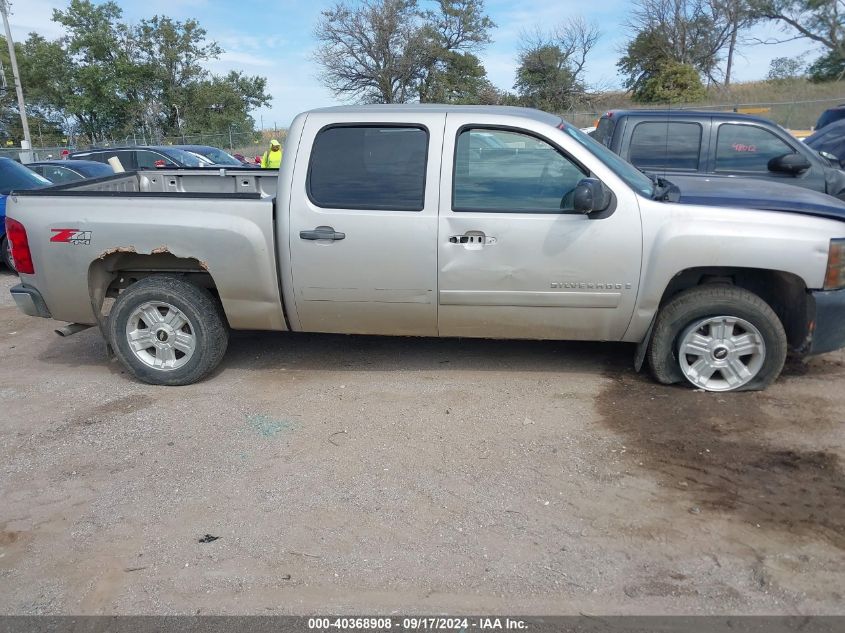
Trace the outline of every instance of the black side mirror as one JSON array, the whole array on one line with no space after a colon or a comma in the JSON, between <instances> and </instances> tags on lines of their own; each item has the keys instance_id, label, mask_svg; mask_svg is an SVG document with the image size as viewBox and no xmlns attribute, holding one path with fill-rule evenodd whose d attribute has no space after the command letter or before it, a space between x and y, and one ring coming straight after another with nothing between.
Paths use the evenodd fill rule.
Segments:
<instances>
[{"instance_id":1,"label":"black side mirror","mask_svg":"<svg viewBox=\"0 0 845 633\"><path fill-rule=\"evenodd\" d=\"M609 206L611 198L610 193L598 179L592 178L583 178L577 185L574 191L573 207L576 212L587 214L598 211L603 211Z\"/></svg>"},{"instance_id":2,"label":"black side mirror","mask_svg":"<svg viewBox=\"0 0 845 633\"><path fill-rule=\"evenodd\" d=\"M797 153L792 153L772 158L768 163L768 169L769 171L786 173L796 175L804 172L811 168L811 164L805 156Z\"/></svg>"}]
</instances>

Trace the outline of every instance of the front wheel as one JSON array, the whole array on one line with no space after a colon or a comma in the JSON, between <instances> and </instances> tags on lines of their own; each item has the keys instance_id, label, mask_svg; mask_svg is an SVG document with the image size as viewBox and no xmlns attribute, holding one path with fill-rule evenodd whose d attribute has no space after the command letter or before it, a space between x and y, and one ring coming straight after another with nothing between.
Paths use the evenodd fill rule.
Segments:
<instances>
[{"instance_id":1,"label":"front wheel","mask_svg":"<svg viewBox=\"0 0 845 633\"><path fill-rule=\"evenodd\" d=\"M787 344L784 328L774 311L758 296L744 289L731 286L698 286L685 291L672 298L661 310L658 316L648 354L649 364L656 379L665 384L673 383L685 380L695 387L708 391L724 392L731 391L761 390L770 385L781 372L786 358Z\"/></svg>"},{"instance_id":2,"label":"front wheel","mask_svg":"<svg viewBox=\"0 0 845 633\"><path fill-rule=\"evenodd\" d=\"M2 260L9 270L13 272L17 272L13 260L11 250L11 244L7 236L3 236L0 240L0 251L2 254Z\"/></svg>"},{"instance_id":3,"label":"front wheel","mask_svg":"<svg viewBox=\"0 0 845 633\"><path fill-rule=\"evenodd\" d=\"M154 275L136 282L118 296L109 315L109 337L116 355L132 374L141 381L159 385L187 385L200 380L217 366L224 356L228 341L228 330L216 300L208 291L173 275Z\"/></svg>"}]
</instances>

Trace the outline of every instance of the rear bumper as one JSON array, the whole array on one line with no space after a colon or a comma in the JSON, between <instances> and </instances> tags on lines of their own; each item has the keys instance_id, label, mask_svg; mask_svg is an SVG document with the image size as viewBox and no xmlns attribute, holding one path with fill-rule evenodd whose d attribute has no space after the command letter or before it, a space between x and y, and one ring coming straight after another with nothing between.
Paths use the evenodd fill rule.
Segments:
<instances>
[{"instance_id":1,"label":"rear bumper","mask_svg":"<svg viewBox=\"0 0 845 633\"><path fill-rule=\"evenodd\" d=\"M18 284L11 288L10 292L18 308L26 315L47 318L52 318L50 313L45 303L38 290L23 284Z\"/></svg>"},{"instance_id":2,"label":"rear bumper","mask_svg":"<svg viewBox=\"0 0 845 633\"><path fill-rule=\"evenodd\" d=\"M829 291L811 291L814 305L814 317L811 324L811 341L808 354L820 354L836 350L845 347L845 289Z\"/></svg>"}]
</instances>

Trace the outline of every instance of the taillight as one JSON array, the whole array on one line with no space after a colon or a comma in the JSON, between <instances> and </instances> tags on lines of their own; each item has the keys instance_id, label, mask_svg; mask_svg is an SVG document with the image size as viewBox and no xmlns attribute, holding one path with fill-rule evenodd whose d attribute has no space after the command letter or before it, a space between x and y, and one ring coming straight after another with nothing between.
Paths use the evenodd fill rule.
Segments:
<instances>
[{"instance_id":1,"label":"taillight","mask_svg":"<svg viewBox=\"0 0 845 633\"><path fill-rule=\"evenodd\" d=\"M7 238L11 247L13 262L18 273L30 274L34 274L34 267L28 242L27 234L24 226L16 220L12 219L7 216L5 220L5 225Z\"/></svg>"},{"instance_id":2,"label":"taillight","mask_svg":"<svg viewBox=\"0 0 845 633\"><path fill-rule=\"evenodd\" d=\"M166 163L165 160L160 159L154 161L154 167L159 169L164 168L166 167Z\"/></svg>"}]
</instances>

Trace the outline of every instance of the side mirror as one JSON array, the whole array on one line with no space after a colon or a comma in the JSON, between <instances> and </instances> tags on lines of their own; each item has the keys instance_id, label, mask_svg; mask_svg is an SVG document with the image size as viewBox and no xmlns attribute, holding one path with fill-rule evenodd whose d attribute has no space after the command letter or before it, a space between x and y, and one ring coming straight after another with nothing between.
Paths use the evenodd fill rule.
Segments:
<instances>
[{"instance_id":1,"label":"side mirror","mask_svg":"<svg viewBox=\"0 0 845 633\"><path fill-rule=\"evenodd\" d=\"M785 173L797 175L810 169L811 164L805 156L797 153L792 153L772 158L768 163L768 171Z\"/></svg>"},{"instance_id":2,"label":"side mirror","mask_svg":"<svg viewBox=\"0 0 845 633\"><path fill-rule=\"evenodd\" d=\"M610 193L599 179L591 178L583 178L577 185L574 191L573 207L576 212L587 214L598 211L603 211L609 206L611 199Z\"/></svg>"}]
</instances>

